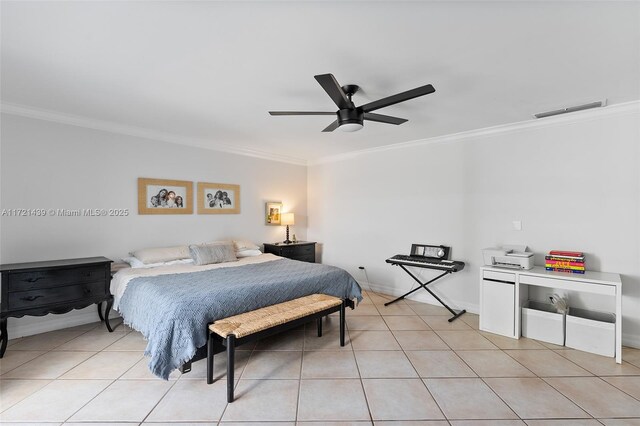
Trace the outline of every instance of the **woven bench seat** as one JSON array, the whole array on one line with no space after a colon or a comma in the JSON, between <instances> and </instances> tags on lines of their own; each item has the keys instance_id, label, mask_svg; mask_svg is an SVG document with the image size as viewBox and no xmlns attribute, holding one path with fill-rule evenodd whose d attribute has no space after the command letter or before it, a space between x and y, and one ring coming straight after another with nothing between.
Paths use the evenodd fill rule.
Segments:
<instances>
[{"instance_id":1,"label":"woven bench seat","mask_svg":"<svg viewBox=\"0 0 640 426\"><path fill-rule=\"evenodd\" d=\"M348 302L337 297L321 294L314 294L274 305L265 307L216 321L208 326L207 365L207 383L213 383L214 354L220 352L226 348L227 358L227 402L233 402L234 370L235 347L244 343L266 337L298 326L314 319L317 321L318 338L322 336L322 318L334 312L340 312L340 345L345 346L345 307Z\"/></svg>"},{"instance_id":2,"label":"woven bench seat","mask_svg":"<svg viewBox=\"0 0 640 426\"><path fill-rule=\"evenodd\" d=\"M209 326L210 331L224 338L231 334L238 338L244 337L261 331L305 317L342 304L342 299L332 296L321 294L314 294L289 301L255 310L220 320L216 321Z\"/></svg>"}]
</instances>

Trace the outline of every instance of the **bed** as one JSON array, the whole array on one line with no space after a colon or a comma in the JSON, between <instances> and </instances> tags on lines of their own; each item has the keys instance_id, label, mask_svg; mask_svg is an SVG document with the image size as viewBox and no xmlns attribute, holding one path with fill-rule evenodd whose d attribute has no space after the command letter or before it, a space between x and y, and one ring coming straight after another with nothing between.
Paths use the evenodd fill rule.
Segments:
<instances>
[{"instance_id":1,"label":"bed","mask_svg":"<svg viewBox=\"0 0 640 426\"><path fill-rule=\"evenodd\" d=\"M117 272L111 282L111 292L114 297L114 309L118 310L124 319L124 323L141 332L148 342L144 355L150 356L149 367L151 372L161 378L168 379L170 373L193 358L198 348L203 347L207 341L207 325L219 319L316 293L322 293L346 299L362 299L360 287L350 274L340 268L286 259L270 254L238 259L238 261L198 266L191 264L178 264L145 269L127 268Z\"/></svg>"}]
</instances>

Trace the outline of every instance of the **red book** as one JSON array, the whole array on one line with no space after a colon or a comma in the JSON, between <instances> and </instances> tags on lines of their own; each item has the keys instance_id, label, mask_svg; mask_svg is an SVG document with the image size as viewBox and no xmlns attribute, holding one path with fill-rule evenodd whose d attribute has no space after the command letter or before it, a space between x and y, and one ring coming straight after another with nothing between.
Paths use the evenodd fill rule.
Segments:
<instances>
[{"instance_id":1,"label":"red book","mask_svg":"<svg viewBox=\"0 0 640 426\"><path fill-rule=\"evenodd\" d=\"M576 257L580 257L584 256L584 252L565 251L557 250L553 250L549 252L550 255L555 256L563 256Z\"/></svg>"}]
</instances>

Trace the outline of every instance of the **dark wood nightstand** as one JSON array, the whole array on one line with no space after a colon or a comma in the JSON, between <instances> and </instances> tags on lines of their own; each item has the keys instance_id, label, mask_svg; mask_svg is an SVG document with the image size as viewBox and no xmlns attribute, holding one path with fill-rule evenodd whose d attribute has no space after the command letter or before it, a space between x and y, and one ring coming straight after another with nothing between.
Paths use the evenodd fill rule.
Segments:
<instances>
[{"instance_id":1,"label":"dark wood nightstand","mask_svg":"<svg viewBox=\"0 0 640 426\"><path fill-rule=\"evenodd\" d=\"M299 241L299 242L287 244L283 243L264 243L264 252L273 254L291 259L313 263L315 263L315 248L316 242Z\"/></svg>"},{"instance_id":2,"label":"dark wood nightstand","mask_svg":"<svg viewBox=\"0 0 640 426\"><path fill-rule=\"evenodd\" d=\"M108 316L113 300L110 290L111 275L110 270L111 260L104 257L84 258L0 265L1 281L0 322L0 359L4 354L8 342L7 317L41 316L51 313L64 313L98 303L98 311L100 319L105 321L108 330L112 331L109 323ZM107 301L106 316L102 314L101 307L103 301Z\"/></svg>"}]
</instances>

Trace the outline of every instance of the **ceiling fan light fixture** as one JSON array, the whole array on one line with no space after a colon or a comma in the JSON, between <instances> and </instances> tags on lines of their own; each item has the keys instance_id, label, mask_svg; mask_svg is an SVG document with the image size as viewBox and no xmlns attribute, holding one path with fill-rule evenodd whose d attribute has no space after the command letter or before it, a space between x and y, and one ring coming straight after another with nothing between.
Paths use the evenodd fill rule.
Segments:
<instances>
[{"instance_id":1,"label":"ceiling fan light fixture","mask_svg":"<svg viewBox=\"0 0 640 426\"><path fill-rule=\"evenodd\" d=\"M346 132L353 132L361 130L363 127L363 123L354 122L352 123L345 123L339 126L339 130Z\"/></svg>"},{"instance_id":2,"label":"ceiling fan light fixture","mask_svg":"<svg viewBox=\"0 0 640 426\"><path fill-rule=\"evenodd\" d=\"M360 130L363 128L364 113L360 110L356 109L342 109L337 112L338 118L339 130L346 132L352 132Z\"/></svg>"}]
</instances>

